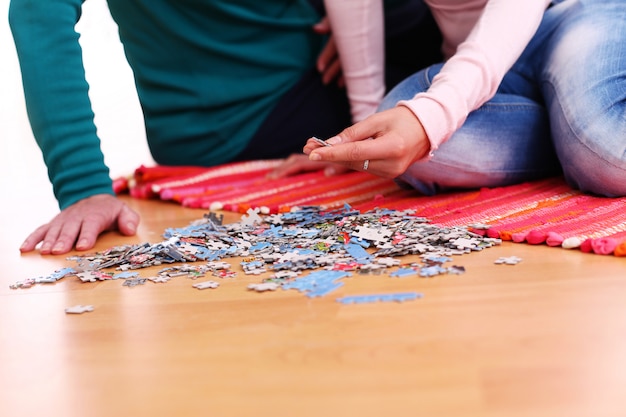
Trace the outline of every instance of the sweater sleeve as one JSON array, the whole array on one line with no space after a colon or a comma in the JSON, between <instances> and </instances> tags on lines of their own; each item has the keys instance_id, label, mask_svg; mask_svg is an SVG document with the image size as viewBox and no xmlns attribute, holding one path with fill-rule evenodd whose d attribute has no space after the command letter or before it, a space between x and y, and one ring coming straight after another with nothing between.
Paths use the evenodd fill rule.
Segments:
<instances>
[{"instance_id":1,"label":"sweater sleeve","mask_svg":"<svg viewBox=\"0 0 626 417\"><path fill-rule=\"evenodd\" d=\"M33 133L42 152L58 203L61 209L92 195L105 193L113 194L109 171L105 164L94 122L94 116L91 106L79 42L79 37L74 28L80 17L83 0L12 0L10 4L9 19L19 59L28 114Z\"/></svg>"},{"instance_id":2,"label":"sweater sleeve","mask_svg":"<svg viewBox=\"0 0 626 417\"><path fill-rule=\"evenodd\" d=\"M325 0L325 6L330 22L333 35L338 49L350 104L353 122L357 122L374 113L381 101L385 92L384 73L384 33L383 0Z\"/></svg>"},{"instance_id":3,"label":"sweater sleeve","mask_svg":"<svg viewBox=\"0 0 626 417\"><path fill-rule=\"evenodd\" d=\"M408 107L421 122L428 136L431 146L431 154L457 130L465 121L469 113L478 108L495 95L499 85L507 72L519 57L538 28L550 0L521 1L517 0L488 0L486 4L465 40L456 47L456 51L433 79L431 87L425 92L417 94L413 99L399 102L398 104ZM445 20L444 15L437 13L437 4L442 2L431 0L431 6L443 33L454 33L454 28L447 24L452 20ZM463 9L456 12L463 13Z\"/></svg>"}]
</instances>

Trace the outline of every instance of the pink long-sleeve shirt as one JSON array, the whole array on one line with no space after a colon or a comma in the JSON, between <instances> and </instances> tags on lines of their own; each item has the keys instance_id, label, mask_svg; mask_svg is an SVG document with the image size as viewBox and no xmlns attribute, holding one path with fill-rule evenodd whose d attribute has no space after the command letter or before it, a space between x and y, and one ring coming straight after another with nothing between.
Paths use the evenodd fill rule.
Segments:
<instances>
[{"instance_id":1,"label":"pink long-sleeve shirt","mask_svg":"<svg viewBox=\"0 0 626 417\"><path fill-rule=\"evenodd\" d=\"M431 145L431 154L463 124L470 112L478 108L495 95L496 91L504 76L519 57L535 33L551 0L425 0L430 7L443 35L443 52L448 59L439 74L434 77L431 87L425 92L417 94L412 100L400 101L399 105L407 106L422 123Z\"/></svg>"},{"instance_id":2,"label":"pink long-sleeve shirt","mask_svg":"<svg viewBox=\"0 0 626 417\"><path fill-rule=\"evenodd\" d=\"M537 29L551 0L426 0L443 35L442 49L447 61L428 90L398 104L409 108L422 123L431 145L431 154L463 124L469 114L494 96L504 76L521 54ZM382 45L382 11L381 0L331 0L326 2L327 9L342 61L355 122L372 113L382 97L383 50Z\"/></svg>"}]
</instances>

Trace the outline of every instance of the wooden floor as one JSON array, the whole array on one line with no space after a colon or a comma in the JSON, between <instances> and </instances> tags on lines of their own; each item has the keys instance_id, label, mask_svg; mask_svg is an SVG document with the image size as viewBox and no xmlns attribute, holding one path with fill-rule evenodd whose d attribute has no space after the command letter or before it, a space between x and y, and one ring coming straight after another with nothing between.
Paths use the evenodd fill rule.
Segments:
<instances>
[{"instance_id":1,"label":"wooden floor","mask_svg":"<svg viewBox=\"0 0 626 417\"><path fill-rule=\"evenodd\" d=\"M626 416L626 258L607 257L553 248L509 244L456 258L455 263L466 267L467 273L430 279L356 275L346 280L343 288L323 298L310 299L293 290L259 294L245 290L247 285L263 278L239 273L236 279L220 281L219 289L199 291L188 278L176 278L165 284L150 283L136 288L123 287L120 281L82 283L75 278L17 291L8 286L21 279L47 274L72 263L61 257L19 254L17 249L33 220L14 207L1 219L3 272L0 276L0 415L5 416L267 416L568 416ZM165 227L184 226L204 213L161 202L127 200L143 217L138 236L128 239L111 232L100 240L97 250L124 243L159 242ZM418 290L425 298L416 301L345 306L334 300L341 295ZM66 315L63 309L76 304L91 304L96 310L80 315ZM524 260L516 266L494 265L496 258L515 254Z\"/></svg>"}]
</instances>

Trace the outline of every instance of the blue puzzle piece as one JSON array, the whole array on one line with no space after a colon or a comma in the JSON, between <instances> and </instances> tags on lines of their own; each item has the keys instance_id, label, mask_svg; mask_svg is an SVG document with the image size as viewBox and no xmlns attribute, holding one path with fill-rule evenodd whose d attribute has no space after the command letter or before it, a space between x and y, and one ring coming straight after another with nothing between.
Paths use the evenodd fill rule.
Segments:
<instances>
[{"instance_id":1,"label":"blue puzzle piece","mask_svg":"<svg viewBox=\"0 0 626 417\"><path fill-rule=\"evenodd\" d=\"M443 274L447 272L447 269L442 267L439 265L433 265L435 266L426 267L422 267L419 273L420 277L432 277L438 275Z\"/></svg>"},{"instance_id":2,"label":"blue puzzle piece","mask_svg":"<svg viewBox=\"0 0 626 417\"><path fill-rule=\"evenodd\" d=\"M202 246L196 245L192 245L195 250L194 256L198 259L203 260L207 260L211 255L211 251L207 248Z\"/></svg>"},{"instance_id":3,"label":"blue puzzle piece","mask_svg":"<svg viewBox=\"0 0 626 417\"><path fill-rule=\"evenodd\" d=\"M313 271L308 275L283 284L283 289L295 289L306 294L310 298L324 296L342 286L343 283L337 281L345 277L351 276L350 272L329 270Z\"/></svg>"},{"instance_id":4,"label":"blue puzzle piece","mask_svg":"<svg viewBox=\"0 0 626 417\"><path fill-rule=\"evenodd\" d=\"M434 256L430 255L432 256L427 256L424 258L424 262L425 261L433 263L437 263L441 264L450 261L452 261L452 258L443 256Z\"/></svg>"},{"instance_id":5,"label":"blue puzzle piece","mask_svg":"<svg viewBox=\"0 0 626 417\"><path fill-rule=\"evenodd\" d=\"M399 269L389 274L392 277L404 277L418 274L418 271L412 268L399 268Z\"/></svg>"},{"instance_id":6,"label":"blue puzzle piece","mask_svg":"<svg viewBox=\"0 0 626 417\"><path fill-rule=\"evenodd\" d=\"M310 298L320 297L324 296L333 291L343 286L345 284L342 282L330 282L328 283L324 283L320 285L316 285L313 289L308 290L306 295Z\"/></svg>"},{"instance_id":7,"label":"blue puzzle piece","mask_svg":"<svg viewBox=\"0 0 626 417\"><path fill-rule=\"evenodd\" d=\"M249 250L250 254L254 254L258 252L260 252L272 247L272 244L268 242L258 242L251 246Z\"/></svg>"},{"instance_id":8,"label":"blue puzzle piece","mask_svg":"<svg viewBox=\"0 0 626 417\"><path fill-rule=\"evenodd\" d=\"M126 271L124 272L123 272L113 275L113 279L120 279L118 278L127 279L131 279L135 278L139 276L139 273L136 272Z\"/></svg>"},{"instance_id":9,"label":"blue puzzle piece","mask_svg":"<svg viewBox=\"0 0 626 417\"><path fill-rule=\"evenodd\" d=\"M418 299L423 297L423 294L414 292L408 292L406 293L400 293L378 294L361 295L349 296L342 297L337 299L337 301L343 304L360 304L378 302L401 302L413 300Z\"/></svg>"},{"instance_id":10,"label":"blue puzzle piece","mask_svg":"<svg viewBox=\"0 0 626 417\"><path fill-rule=\"evenodd\" d=\"M272 225L270 225L270 228L264 231L261 235L261 236L268 237L270 236L276 238L280 237L283 229L282 226Z\"/></svg>"},{"instance_id":11,"label":"blue puzzle piece","mask_svg":"<svg viewBox=\"0 0 626 417\"><path fill-rule=\"evenodd\" d=\"M362 264L366 264L371 263L374 257L371 255L361 246L358 244L350 243L345 246L346 251L354 258L357 263Z\"/></svg>"}]
</instances>

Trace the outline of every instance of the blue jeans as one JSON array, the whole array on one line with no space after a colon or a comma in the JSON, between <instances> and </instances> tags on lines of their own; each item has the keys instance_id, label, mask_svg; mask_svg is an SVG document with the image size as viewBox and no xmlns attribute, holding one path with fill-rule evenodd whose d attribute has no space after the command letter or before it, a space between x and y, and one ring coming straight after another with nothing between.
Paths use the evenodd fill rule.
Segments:
<instances>
[{"instance_id":1,"label":"blue jeans","mask_svg":"<svg viewBox=\"0 0 626 417\"><path fill-rule=\"evenodd\" d=\"M585 192L612 197L626 195L626 0L563 0L548 9L538 30L522 55L505 77L493 99L469 115L465 123L446 143L442 144L430 160L415 163L397 179L427 194L456 189L502 186L562 174L570 185ZM416 73L395 87L385 98L380 110L395 106L399 100L412 98L416 93L427 90L440 68L439 64Z\"/></svg>"}]
</instances>

